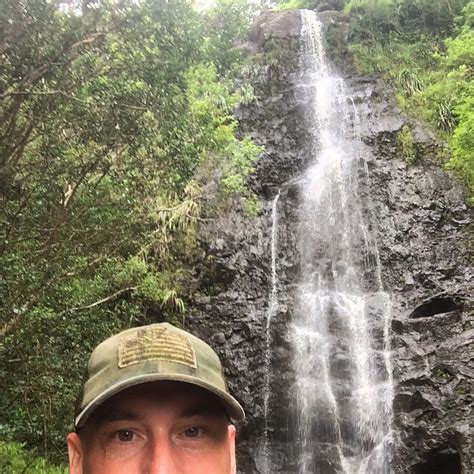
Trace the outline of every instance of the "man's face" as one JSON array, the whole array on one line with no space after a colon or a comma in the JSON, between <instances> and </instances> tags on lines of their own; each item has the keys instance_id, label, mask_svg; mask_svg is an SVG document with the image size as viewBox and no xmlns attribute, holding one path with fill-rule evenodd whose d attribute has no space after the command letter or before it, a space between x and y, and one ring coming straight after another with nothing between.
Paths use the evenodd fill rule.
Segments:
<instances>
[{"instance_id":1,"label":"man's face","mask_svg":"<svg viewBox=\"0 0 474 474\"><path fill-rule=\"evenodd\" d=\"M157 382L137 386L120 393L101 406L87 422L80 434L72 433L68 436L70 474L159 474L201 474L235 474L235 427L228 424L226 413L213 396L206 391L188 384L171 382Z\"/></svg>"}]
</instances>

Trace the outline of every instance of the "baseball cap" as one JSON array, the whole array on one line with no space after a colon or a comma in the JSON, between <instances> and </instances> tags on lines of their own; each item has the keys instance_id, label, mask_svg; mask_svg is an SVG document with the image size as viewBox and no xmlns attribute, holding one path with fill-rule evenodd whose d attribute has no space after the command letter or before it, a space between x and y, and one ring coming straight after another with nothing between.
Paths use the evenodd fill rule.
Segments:
<instances>
[{"instance_id":1,"label":"baseball cap","mask_svg":"<svg viewBox=\"0 0 474 474\"><path fill-rule=\"evenodd\" d=\"M75 417L75 428L82 427L90 415L103 403L111 397L128 388L144 383L156 381L169 381L184 382L203 388L219 399L232 421L242 421L245 417L244 410L235 398L230 394L219 357L209 345L195 336L168 323L158 323L144 326L128 329L105 340L95 348L90 357L82 393L77 405Z\"/></svg>"}]
</instances>

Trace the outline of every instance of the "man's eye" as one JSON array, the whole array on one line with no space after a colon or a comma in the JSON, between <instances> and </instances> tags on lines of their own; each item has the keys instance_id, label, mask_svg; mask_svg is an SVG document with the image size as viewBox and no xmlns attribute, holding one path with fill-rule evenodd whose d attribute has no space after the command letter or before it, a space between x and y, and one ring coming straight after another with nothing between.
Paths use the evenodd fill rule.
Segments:
<instances>
[{"instance_id":1,"label":"man's eye","mask_svg":"<svg viewBox=\"0 0 474 474\"><path fill-rule=\"evenodd\" d=\"M194 438L198 437L201 431L201 429L197 427L189 427L191 428L187 428L184 432L184 435L188 438Z\"/></svg>"},{"instance_id":2,"label":"man's eye","mask_svg":"<svg viewBox=\"0 0 474 474\"><path fill-rule=\"evenodd\" d=\"M114 459L126 459L137 454L145 446L147 441L146 437L141 432L137 430L124 428L120 429L112 429L107 433L107 437L104 441L104 446L107 458Z\"/></svg>"},{"instance_id":3,"label":"man's eye","mask_svg":"<svg viewBox=\"0 0 474 474\"><path fill-rule=\"evenodd\" d=\"M122 442L129 442L133 440L134 438L134 432L130 430L121 430L116 433L116 435L117 439Z\"/></svg>"}]
</instances>

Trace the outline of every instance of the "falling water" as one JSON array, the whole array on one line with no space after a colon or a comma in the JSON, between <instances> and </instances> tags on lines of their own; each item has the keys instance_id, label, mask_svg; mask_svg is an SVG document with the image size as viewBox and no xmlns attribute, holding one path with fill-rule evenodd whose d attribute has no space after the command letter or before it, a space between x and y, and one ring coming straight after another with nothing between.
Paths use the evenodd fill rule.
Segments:
<instances>
[{"instance_id":1,"label":"falling water","mask_svg":"<svg viewBox=\"0 0 474 474\"><path fill-rule=\"evenodd\" d=\"M272 283L267 314L266 324L267 334L271 324L271 321L277 309L278 302L277 297L277 270L276 266L277 256L278 222L278 203L280 196L280 192L279 190L273 201L272 206L272 219L271 242L271 269Z\"/></svg>"},{"instance_id":2,"label":"falling water","mask_svg":"<svg viewBox=\"0 0 474 474\"><path fill-rule=\"evenodd\" d=\"M298 468L300 473L389 473L392 411L392 373L389 354L390 299L382 286L378 251L370 231L370 224L359 191L367 180L354 106L346 91L343 79L333 74L324 53L320 24L314 12L304 11L302 15L302 34L304 44L300 98L307 106L306 120L311 142L311 163L305 174L301 188L302 199L298 239L301 264L301 278L297 291L297 301L292 327L296 389L295 437L299 455Z\"/></svg>"},{"instance_id":3,"label":"falling water","mask_svg":"<svg viewBox=\"0 0 474 474\"><path fill-rule=\"evenodd\" d=\"M269 425L268 427L270 392L270 374L271 352L271 322L278 308L277 287L277 249L278 227L278 203L280 196L280 189L273 200L271 219L272 217L271 238L271 288L266 316L265 341L265 364L264 397L263 403L264 407L264 421L263 446L261 452L262 456L260 462L262 472L266 473L270 471Z\"/></svg>"}]
</instances>

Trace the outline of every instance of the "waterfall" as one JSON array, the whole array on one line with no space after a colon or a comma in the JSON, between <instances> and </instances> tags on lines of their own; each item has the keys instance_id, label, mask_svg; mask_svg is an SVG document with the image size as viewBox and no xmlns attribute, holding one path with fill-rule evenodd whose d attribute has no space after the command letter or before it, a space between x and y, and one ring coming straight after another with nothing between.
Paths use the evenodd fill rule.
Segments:
<instances>
[{"instance_id":1,"label":"waterfall","mask_svg":"<svg viewBox=\"0 0 474 474\"><path fill-rule=\"evenodd\" d=\"M272 208L271 219L272 223L271 230L271 289L268 301L268 307L266 315L265 330L265 374L263 399L264 415L264 422L263 445L261 451L261 458L259 462L263 473L271 472L270 463L269 430L268 422L269 416L270 388L271 343L271 322L278 308L277 287L277 250L278 228L278 203L280 196L280 189L272 201Z\"/></svg>"},{"instance_id":2,"label":"waterfall","mask_svg":"<svg viewBox=\"0 0 474 474\"><path fill-rule=\"evenodd\" d=\"M277 309L278 302L277 297L277 268L276 264L277 260L277 249L278 227L278 203L280 196L280 192L279 190L273 201L272 206L272 219L271 242L271 277L272 283L267 314L266 325L267 335L269 332L271 321Z\"/></svg>"},{"instance_id":3,"label":"waterfall","mask_svg":"<svg viewBox=\"0 0 474 474\"><path fill-rule=\"evenodd\" d=\"M390 473L390 458L393 387L389 348L390 296L383 290L377 246L371 233L370 217L359 192L368 177L357 127L356 111L342 78L333 73L324 53L321 26L314 11L302 11L302 39L303 45L301 82L298 89L299 98L306 108L306 124L311 146L311 162L303 177L300 189L299 229L297 233L301 273L296 292L296 301L291 327L295 381L295 408L294 433L300 473Z\"/></svg>"}]
</instances>

